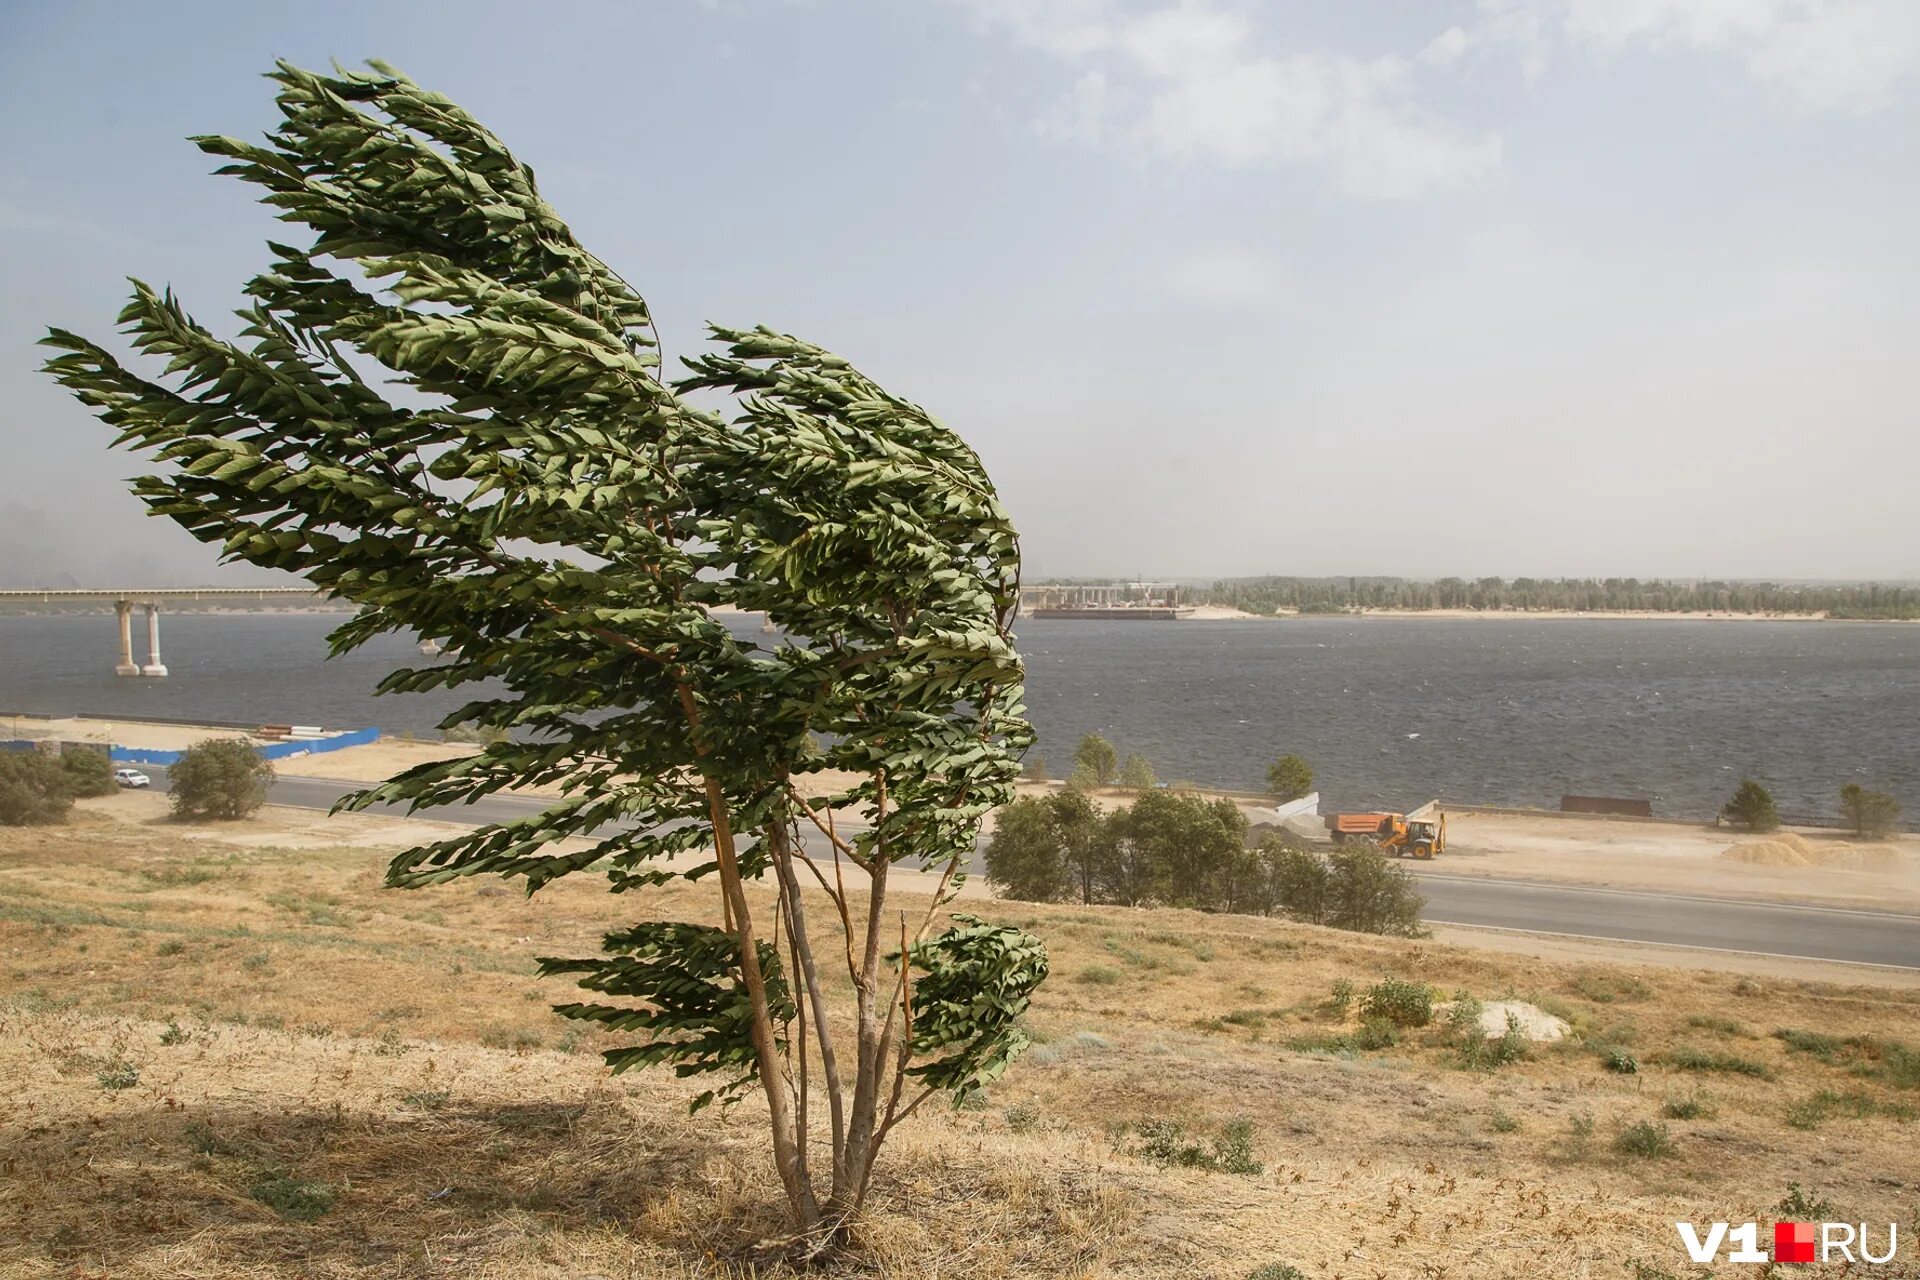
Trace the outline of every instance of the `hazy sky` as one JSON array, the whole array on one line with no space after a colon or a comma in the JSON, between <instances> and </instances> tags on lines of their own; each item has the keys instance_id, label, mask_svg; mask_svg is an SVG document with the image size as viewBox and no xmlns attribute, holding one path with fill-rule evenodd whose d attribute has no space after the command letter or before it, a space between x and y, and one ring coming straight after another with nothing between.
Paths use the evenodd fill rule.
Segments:
<instances>
[{"instance_id":1,"label":"hazy sky","mask_svg":"<svg viewBox=\"0 0 1920 1280\"><path fill-rule=\"evenodd\" d=\"M626 4L105 4L0 2L0 582L163 583L256 579L142 510L120 482L138 463L105 450L108 432L37 373L36 337L49 322L107 338L129 274L174 286L200 318L221 328L277 224L182 137L271 127L269 62L387 59L472 109L538 170L544 191L590 247L641 287L662 319L670 351L691 351L702 321L770 324L826 344L945 418L981 450L1024 532L1029 574L1401 573L1920 577L1920 358L1920 3L1915 0L1552 0L1125 3L1121 0L671 0Z\"/></svg>"}]
</instances>

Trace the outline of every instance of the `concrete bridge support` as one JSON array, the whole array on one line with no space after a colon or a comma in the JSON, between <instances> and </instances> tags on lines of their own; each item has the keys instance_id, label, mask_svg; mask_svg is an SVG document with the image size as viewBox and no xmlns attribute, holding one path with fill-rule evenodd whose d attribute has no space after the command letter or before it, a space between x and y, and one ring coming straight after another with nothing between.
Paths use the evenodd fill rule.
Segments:
<instances>
[{"instance_id":1,"label":"concrete bridge support","mask_svg":"<svg viewBox=\"0 0 1920 1280\"><path fill-rule=\"evenodd\" d=\"M119 633L119 656L115 671L116 676L135 676L140 674L140 667L133 662L131 627L132 602L118 599L115 603Z\"/></svg>"},{"instance_id":2,"label":"concrete bridge support","mask_svg":"<svg viewBox=\"0 0 1920 1280\"><path fill-rule=\"evenodd\" d=\"M165 677L168 673L166 666L162 663L159 636L159 605L154 603L148 603L144 606L146 613L148 640L148 661L140 670L141 675L147 677Z\"/></svg>"}]
</instances>

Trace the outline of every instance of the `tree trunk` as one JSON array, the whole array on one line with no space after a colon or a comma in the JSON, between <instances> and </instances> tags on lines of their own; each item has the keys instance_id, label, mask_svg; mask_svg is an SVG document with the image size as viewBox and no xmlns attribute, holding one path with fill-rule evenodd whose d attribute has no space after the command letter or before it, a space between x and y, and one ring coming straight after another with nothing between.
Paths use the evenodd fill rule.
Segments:
<instances>
[{"instance_id":1,"label":"tree trunk","mask_svg":"<svg viewBox=\"0 0 1920 1280\"><path fill-rule=\"evenodd\" d=\"M768 832L775 868L787 901L791 935L806 990L807 1006L799 1012L804 1021L810 1008L828 1096L833 1154L832 1184L837 1188L846 1182L845 1150L844 1091L826 1007L808 934L801 888L793 868L789 834L784 824L769 825ZM804 1143L808 1138L803 1129L798 1138Z\"/></svg>"},{"instance_id":2,"label":"tree trunk","mask_svg":"<svg viewBox=\"0 0 1920 1280\"><path fill-rule=\"evenodd\" d=\"M778 1053L749 907L738 866L728 808L718 780L707 775L705 783L723 892L729 903L739 944L743 979L748 991L752 1012L751 1031L761 1085L768 1101L775 1163L785 1190L795 1227L805 1235L819 1229L820 1209L801 1160L788 1094L784 1065Z\"/></svg>"}]
</instances>

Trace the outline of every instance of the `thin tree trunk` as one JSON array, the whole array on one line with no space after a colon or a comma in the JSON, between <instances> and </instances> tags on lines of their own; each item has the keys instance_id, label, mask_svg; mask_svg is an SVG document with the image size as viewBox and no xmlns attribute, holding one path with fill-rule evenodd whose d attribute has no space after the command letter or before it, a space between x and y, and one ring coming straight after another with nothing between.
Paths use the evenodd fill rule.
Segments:
<instances>
[{"instance_id":1,"label":"thin tree trunk","mask_svg":"<svg viewBox=\"0 0 1920 1280\"><path fill-rule=\"evenodd\" d=\"M775 1163L785 1189L796 1228L810 1234L819 1227L821 1212L800 1156L788 1094L784 1066L777 1049L751 915L737 861L729 812L718 780L708 775L705 782L723 891L732 908L732 916L740 951L742 974L751 1004L751 1032L761 1085L768 1101Z\"/></svg>"},{"instance_id":2,"label":"thin tree trunk","mask_svg":"<svg viewBox=\"0 0 1920 1280\"><path fill-rule=\"evenodd\" d=\"M768 1102L774 1158L796 1228L806 1235L819 1229L820 1208L799 1153L783 1064L779 1055L752 920L736 855L730 811L719 779L702 771L728 923L738 941L742 976L750 1000L750 1029L761 1086ZM679 699L699 756L706 752L698 743L701 719L691 688L683 682L678 686Z\"/></svg>"},{"instance_id":3,"label":"thin tree trunk","mask_svg":"<svg viewBox=\"0 0 1920 1280\"><path fill-rule=\"evenodd\" d=\"M886 1027L879 1015L876 996L889 867L885 849L877 843L873 854L864 955L857 978L856 1007L857 1045L857 1073L848 1124L845 1160L846 1181L835 1184L830 1202L833 1212L845 1214L856 1211L866 1172L871 1166L879 1098L886 1068L885 1053ZM884 818L884 808L876 805L876 828Z\"/></svg>"},{"instance_id":4,"label":"thin tree trunk","mask_svg":"<svg viewBox=\"0 0 1920 1280\"><path fill-rule=\"evenodd\" d=\"M786 827L776 824L768 827L775 868L788 902L790 938L805 985L823 1068L823 1076L828 1096L833 1152L833 1185L838 1186L844 1182L845 1141L843 1081L839 1071L833 1037L823 994L819 986L815 959L807 932L801 887L792 866L792 852Z\"/></svg>"}]
</instances>

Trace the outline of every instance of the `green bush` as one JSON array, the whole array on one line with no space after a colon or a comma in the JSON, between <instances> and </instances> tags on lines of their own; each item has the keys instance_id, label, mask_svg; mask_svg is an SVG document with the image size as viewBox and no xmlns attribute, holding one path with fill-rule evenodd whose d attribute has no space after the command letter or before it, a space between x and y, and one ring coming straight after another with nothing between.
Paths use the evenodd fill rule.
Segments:
<instances>
[{"instance_id":1,"label":"green bush","mask_svg":"<svg viewBox=\"0 0 1920 1280\"><path fill-rule=\"evenodd\" d=\"M1307 1276L1297 1268L1288 1264L1276 1262L1263 1265L1248 1273L1246 1280L1308 1280Z\"/></svg>"},{"instance_id":2,"label":"green bush","mask_svg":"<svg viewBox=\"0 0 1920 1280\"><path fill-rule=\"evenodd\" d=\"M94 797L112 794L118 790L111 756L104 750L98 751L86 748L68 748L58 757L60 766L67 776L72 794L78 797Z\"/></svg>"},{"instance_id":3,"label":"green bush","mask_svg":"<svg viewBox=\"0 0 1920 1280\"><path fill-rule=\"evenodd\" d=\"M1764 1064L1732 1055L1716 1054L1685 1046L1668 1051L1665 1055L1665 1061L1680 1070L1748 1075L1755 1078L1770 1079L1772 1074Z\"/></svg>"},{"instance_id":4,"label":"green bush","mask_svg":"<svg viewBox=\"0 0 1920 1280\"><path fill-rule=\"evenodd\" d=\"M1856 1076L1881 1080L1900 1088L1920 1089L1920 1052L1902 1042L1868 1035L1839 1036L1794 1029L1782 1029L1773 1033L1789 1050L1809 1055L1827 1065L1846 1069Z\"/></svg>"},{"instance_id":5,"label":"green bush","mask_svg":"<svg viewBox=\"0 0 1920 1280\"><path fill-rule=\"evenodd\" d=\"M1705 1095L1695 1092L1681 1098L1670 1098L1662 1105L1662 1116L1671 1119L1689 1120L1710 1117L1715 1113L1715 1109Z\"/></svg>"},{"instance_id":6,"label":"green bush","mask_svg":"<svg viewBox=\"0 0 1920 1280\"><path fill-rule=\"evenodd\" d=\"M300 1179L283 1170L270 1169L262 1171L247 1188L252 1198L271 1209L282 1219L299 1222L313 1221L331 1211L334 1206L334 1193L326 1183Z\"/></svg>"},{"instance_id":7,"label":"green bush","mask_svg":"<svg viewBox=\"0 0 1920 1280\"><path fill-rule=\"evenodd\" d=\"M168 771L174 816L189 820L245 818L263 805L275 775L273 767L244 740L228 738L207 739L188 748Z\"/></svg>"},{"instance_id":8,"label":"green bush","mask_svg":"<svg viewBox=\"0 0 1920 1280\"><path fill-rule=\"evenodd\" d=\"M138 1070L132 1065L122 1060L116 1059L105 1066L97 1075L98 1082L102 1088L111 1091L118 1091L131 1088L138 1084L140 1078Z\"/></svg>"},{"instance_id":9,"label":"green bush","mask_svg":"<svg viewBox=\"0 0 1920 1280\"><path fill-rule=\"evenodd\" d=\"M1640 1121L1621 1130L1616 1136L1613 1144L1616 1152L1641 1158L1663 1158L1675 1154L1670 1129L1666 1124L1649 1121Z\"/></svg>"},{"instance_id":10,"label":"green bush","mask_svg":"<svg viewBox=\"0 0 1920 1280\"><path fill-rule=\"evenodd\" d=\"M1848 784L1841 790L1841 807L1846 822L1859 836L1871 838L1884 838L1894 831L1902 806L1889 794L1866 790L1857 784Z\"/></svg>"},{"instance_id":11,"label":"green bush","mask_svg":"<svg viewBox=\"0 0 1920 1280\"><path fill-rule=\"evenodd\" d=\"M1629 1075L1637 1074L1639 1065L1636 1057L1630 1050L1615 1046L1608 1051L1605 1061L1606 1069L1612 1073Z\"/></svg>"},{"instance_id":12,"label":"green bush","mask_svg":"<svg viewBox=\"0 0 1920 1280\"><path fill-rule=\"evenodd\" d=\"M1243 1118L1235 1118L1222 1127L1221 1133L1205 1144L1189 1135L1183 1123L1169 1119L1155 1119L1141 1123L1136 1129L1141 1139L1137 1154L1153 1163L1165 1166L1193 1168L1251 1176L1262 1173L1264 1166L1252 1157L1254 1131L1251 1122Z\"/></svg>"},{"instance_id":13,"label":"green bush","mask_svg":"<svg viewBox=\"0 0 1920 1280\"><path fill-rule=\"evenodd\" d=\"M1776 830L1780 824L1778 812L1773 798L1766 788L1753 779L1744 779L1721 811L1720 818L1734 825L1761 832Z\"/></svg>"},{"instance_id":14,"label":"green bush","mask_svg":"<svg viewBox=\"0 0 1920 1280\"><path fill-rule=\"evenodd\" d=\"M1787 1193L1775 1208L1782 1218L1791 1220L1826 1221L1835 1216L1835 1207L1816 1193L1803 1190L1798 1182L1789 1182Z\"/></svg>"},{"instance_id":15,"label":"green bush","mask_svg":"<svg viewBox=\"0 0 1920 1280\"><path fill-rule=\"evenodd\" d=\"M1078 981L1091 985L1110 986L1119 984L1124 977L1120 970L1108 966L1096 964L1083 969L1077 976Z\"/></svg>"},{"instance_id":16,"label":"green bush","mask_svg":"<svg viewBox=\"0 0 1920 1280\"><path fill-rule=\"evenodd\" d=\"M1298 755L1289 754L1281 757L1270 767L1267 774L1269 790L1277 802L1284 804L1304 797L1312 791L1314 780L1314 772L1310 765Z\"/></svg>"},{"instance_id":17,"label":"green bush","mask_svg":"<svg viewBox=\"0 0 1920 1280\"><path fill-rule=\"evenodd\" d=\"M1157 778L1148 760L1142 754L1130 752L1120 767L1118 781L1120 787L1129 791L1140 792L1154 789L1157 784Z\"/></svg>"},{"instance_id":18,"label":"green bush","mask_svg":"<svg viewBox=\"0 0 1920 1280\"><path fill-rule=\"evenodd\" d=\"M1320 923L1347 930L1391 936L1423 937L1426 933L1419 916L1426 903L1412 874L1371 843L1335 849L1328 858L1327 911Z\"/></svg>"},{"instance_id":19,"label":"green bush","mask_svg":"<svg viewBox=\"0 0 1920 1280\"><path fill-rule=\"evenodd\" d=\"M1354 1039L1358 1048L1368 1051L1375 1051L1396 1046L1399 1041L1399 1029L1393 1021L1385 1017L1370 1017L1365 1021Z\"/></svg>"},{"instance_id":20,"label":"green bush","mask_svg":"<svg viewBox=\"0 0 1920 1280\"><path fill-rule=\"evenodd\" d=\"M1106 786L1113 780L1118 763L1118 754L1113 745L1096 732L1084 736L1076 749L1074 758L1076 775L1083 770L1092 778L1094 786Z\"/></svg>"},{"instance_id":21,"label":"green bush","mask_svg":"<svg viewBox=\"0 0 1920 1280\"><path fill-rule=\"evenodd\" d=\"M50 825L63 822L70 812L74 797L71 778L56 758L37 751L0 751L0 826Z\"/></svg>"},{"instance_id":22,"label":"green bush","mask_svg":"<svg viewBox=\"0 0 1920 1280\"><path fill-rule=\"evenodd\" d=\"M1424 984L1389 978L1372 986L1363 997L1361 1011L1366 1018L1383 1018L1398 1026L1411 1027L1424 1027L1432 1021L1432 989Z\"/></svg>"},{"instance_id":23,"label":"green bush","mask_svg":"<svg viewBox=\"0 0 1920 1280\"><path fill-rule=\"evenodd\" d=\"M1517 1016L1509 1012L1505 1029L1498 1037L1488 1037L1481 1031L1476 1018L1472 1034L1459 1042L1458 1047L1463 1067L1478 1070L1492 1070L1526 1058L1529 1051L1529 1044L1520 1026Z\"/></svg>"}]
</instances>

